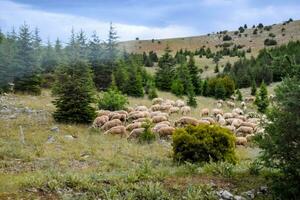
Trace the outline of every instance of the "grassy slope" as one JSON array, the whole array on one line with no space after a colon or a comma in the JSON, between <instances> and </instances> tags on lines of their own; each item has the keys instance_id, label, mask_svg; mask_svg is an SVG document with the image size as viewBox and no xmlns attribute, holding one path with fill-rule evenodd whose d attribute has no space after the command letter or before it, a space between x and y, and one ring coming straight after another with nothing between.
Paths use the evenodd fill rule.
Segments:
<instances>
[{"instance_id":1,"label":"grassy slope","mask_svg":"<svg viewBox=\"0 0 300 200\"><path fill-rule=\"evenodd\" d=\"M85 193L92 196L106 194L112 195L109 199L114 199L113 195L118 195L118 191L129 190L142 191L145 186L158 190L167 191L178 197L187 192L187 185L196 186L213 183L220 188L226 188L238 193L261 186L266 181L260 176L249 175L249 163L257 154L257 150L252 148L238 148L237 153L240 159L240 164L233 168L233 172L228 174L225 170L227 166L209 165L202 167L190 164L179 166L172 162L170 144L163 142L155 142L149 145L142 145L112 136L103 136L98 131L94 131L83 125L71 125L59 124L60 133L51 133L50 128L57 125L49 114L44 117L33 115L29 116L24 114L15 119L0 121L0 199L15 198L34 198L41 197L51 199L63 197L68 194ZM11 98L21 107L25 106L36 109L43 109L51 113L54 109L49 91L43 91L42 96L38 97L23 95L12 95ZM206 107L212 108L215 101L209 98L198 97L198 108L193 110L192 116L199 117L201 108ZM130 105L150 105L149 99L130 98ZM19 126L23 126L25 137L25 145L21 144L19 138ZM161 91L159 95L164 98L175 99L173 95ZM78 137L71 141L64 139L64 135L72 135ZM51 134L55 139L55 143L45 143ZM173 120L178 117L174 116Z\"/></svg>"}]
</instances>

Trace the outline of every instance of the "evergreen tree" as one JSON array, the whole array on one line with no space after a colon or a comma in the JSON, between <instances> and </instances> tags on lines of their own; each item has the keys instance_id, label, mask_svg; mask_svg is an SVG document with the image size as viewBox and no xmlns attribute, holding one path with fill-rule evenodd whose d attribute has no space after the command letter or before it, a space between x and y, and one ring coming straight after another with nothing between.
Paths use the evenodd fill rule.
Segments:
<instances>
[{"instance_id":1,"label":"evergreen tree","mask_svg":"<svg viewBox=\"0 0 300 200\"><path fill-rule=\"evenodd\" d=\"M239 101L243 101L242 93L241 93L239 89L238 88L236 92L237 96L237 100Z\"/></svg>"},{"instance_id":2,"label":"evergreen tree","mask_svg":"<svg viewBox=\"0 0 300 200\"><path fill-rule=\"evenodd\" d=\"M195 97L194 89L191 87L188 89L187 96L188 96L187 105L191 106L192 107L197 107L197 101Z\"/></svg>"},{"instance_id":3,"label":"evergreen tree","mask_svg":"<svg viewBox=\"0 0 300 200\"><path fill-rule=\"evenodd\" d=\"M188 94L187 93L190 88L194 89L189 71L189 70L186 63L184 62L182 62L178 68L177 66L176 73L177 80L178 78L183 85L184 90L184 94Z\"/></svg>"},{"instance_id":4,"label":"evergreen tree","mask_svg":"<svg viewBox=\"0 0 300 200\"><path fill-rule=\"evenodd\" d=\"M255 80L253 80L251 86L251 95L255 96L256 94L257 89Z\"/></svg>"},{"instance_id":5,"label":"evergreen tree","mask_svg":"<svg viewBox=\"0 0 300 200\"><path fill-rule=\"evenodd\" d=\"M274 105L271 110L267 115L268 119L271 122L266 124L265 131L258 140L259 148L262 149L261 156L262 164L274 172L272 177L271 188L274 193L274 198L279 199L289 199L294 200L299 199L300 193L300 187L299 183L300 177L300 151L299 147L300 135L300 108L299 104L300 94L300 81L299 77L286 78L275 90L276 97Z\"/></svg>"},{"instance_id":6,"label":"evergreen tree","mask_svg":"<svg viewBox=\"0 0 300 200\"><path fill-rule=\"evenodd\" d=\"M37 57L35 53L34 45L34 41L30 30L28 24L24 24L20 27L19 34L17 43L16 64L15 72L14 87L15 91L25 92L34 94L39 95L41 92L40 85L41 87L41 77L37 74L41 71L38 66Z\"/></svg>"},{"instance_id":7,"label":"evergreen tree","mask_svg":"<svg viewBox=\"0 0 300 200\"><path fill-rule=\"evenodd\" d=\"M53 72L55 68L58 64L58 60L56 56L55 51L52 46L49 40L48 41L47 46L45 51L43 55L42 54L41 65L43 69L43 72L47 73L52 72Z\"/></svg>"},{"instance_id":8,"label":"evergreen tree","mask_svg":"<svg viewBox=\"0 0 300 200\"><path fill-rule=\"evenodd\" d=\"M171 88L172 82L175 76L175 61L171 54L170 55L171 51L168 46L165 50L165 52L159 60L158 65L159 68L158 69L156 72L155 81L157 87L162 90L169 91Z\"/></svg>"},{"instance_id":9,"label":"evergreen tree","mask_svg":"<svg viewBox=\"0 0 300 200\"><path fill-rule=\"evenodd\" d=\"M56 81L52 91L55 98L53 102L56 107L56 110L53 114L54 119L58 122L73 123L89 123L96 117L95 110L91 105L94 101L94 85L92 77L92 72L89 65L85 61L76 60L66 65L62 65L56 69Z\"/></svg>"},{"instance_id":10,"label":"evergreen tree","mask_svg":"<svg viewBox=\"0 0 300 200\"><path fill-rule=\"evenodd\" d=\"M194 57L191 53L190 58L188 64L189 73L190 75L192 84L195 90L195 94L200 95L201 93L201 80L199 75L199 71L197 65L196 67Z\"/></svg>"},{"instance_id":11,"label":"evergreen tree","mask_svg":"<svg viewBox=\"0 0 300 200\"><path fill-rule=\"evenodd\" d=\"M85 34L83 30L79 30L81 31L77 34L76 38L76 42L78 50L77 49L78 53L79 59L84 60L88 59L87 58L87 49L88 45L87 44L87 40Z\"/></svg>"},{"instance_id":12,"label":"evergreen tree","mask_svg":"<svg viewBox=\"0 0 300 200\"><path fill-rule=\"evenodd\" d=\"M202 95L204 96L208 96L208 84L207 80L204 80L202 86Z\"/></svg>"},{"instance_id":13,"label":"evergreen tree","mask_svg":"<svg viewBox=\"0 0 300 200\"><path fill-rule=\"evenodd\" d=\"M58 63L64 63L65 61L65 57L61 42L58 37L55 42L54 48L55 54L56 59Z\"/></svg>"},{"instance_id":14,"label":"evergreen tree","mask_svg":"<svg viewBox=\"0 0 300 200\"><path fill-rule=\"evenodd\" d=\"M259 92L257 93L255 102L254 102L258 108L258 111L262 113L265 113L269 105L269 101L268 97L267 88L264 82L263 82L260 87Z\"/></svg>"},{"instance_id":15,"label":"evergreen tree","mask_svg":"<svg viewBox=\"0 0 300 200\"><path fill-rule=\"evenodd\" d=\"M151 99L157 98L158 96L156 88L154 84L155 83L151 81L149 85L148 92L148 98Z\"/></svg>"},{"instance_id":16,"label":"evergreen tree","mask_svg":"<svg viewBox=\"0 0 300 200\"><path fill-rule=\"evenodd\" d=\"M218 99L225 99L226 94L226 90L222 82L223 81L217 81L216 85L215 86L215 92L214 90L215 98Z\"/></svg>"},{"instance_id":17,"label":"evergreen tree","mask_svg":"<svg viewBox=\"0 0 300 200\"><path fill-rule=\"evenodd\" d=\"M129 95L130 96L139 97L143 97L144 95L143 86L142 77L140 73L138 73L138 68L134 62L135 61L131 61L131 65L133 65L128 68L128 79L126 85L125 93Z\"/></svg>"},{"instance_id":18,"label":"evergreen tree","mask_svg":"<svg viewBox=\"0 0 300 200\"><path fill-rule=\"evenodd\" d=\"M219 68L218 64L216 64L214 72L217 73L219 73Z\"/></svg>"},{"instance_id":19,"label":"evergreen tree","mask_svg":"<svg viewBox=\"0 0 300 200\"><path fill-rule=\"evenodd\" d=\"M150 56L147 56L145 62L144 63L146 67L153 67L154 64L153 63L151 59L150 60Z\"/></svg>"},{"instance_id":20,"label":"evergreen tree","mask_svg":"<svg viewBox=\"0 0 300 200\"><path fill-rule=\"evenodd\" d=\"M184 86L180 79L176 79L172 81L171 90L171 92L177 96L182 97L180 96L184 95Z\"/></svg>"}]
</instances>

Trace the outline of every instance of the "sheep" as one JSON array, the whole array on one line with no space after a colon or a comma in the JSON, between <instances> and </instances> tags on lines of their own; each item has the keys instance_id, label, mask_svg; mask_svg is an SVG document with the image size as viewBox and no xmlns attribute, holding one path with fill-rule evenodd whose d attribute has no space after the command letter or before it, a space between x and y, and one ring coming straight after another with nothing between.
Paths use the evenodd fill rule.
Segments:
<instances>
[{"instance_id":1,"label":"sheep","mask_svg":"<svg viewBox=\"0 0 300 200\"><path fill-rule=\"evenodd\" d=\"M146 118L150 117L150 113L146 111L136 111L129 114L129 119L134 119L132 120L136 119L141 118Z\"/></svg>"},{"instance_id":2,"label":"sheep","mask_svg":"<svg viewBox=\"0 0 300 200\"><path fill-rule=\"evenodd\" d=\"M231 125L228 125L223 127L226 128L231 131L233 132L237 129L235 127Z\"/></svg>"},{"instance_id":3,"label":"sheep","mask_svg":"<svg viewBox=\"0 0 300 200\"><path fill-rule=\"evenodd\" d=\"M171 107L169 111L169 114L178 113L179 113L180 110L179 107Z\"/></svg>"},{"instance_id":4,"label":"sheep","mask_svg":"<svg viewBox=\"0 0 300 200\"><path fill-rule=\"evenodd\" d=\"M185 106L185 102L181 100L176 100L175 104L177 107L181 107Z\"/></svg>"},{"instance_id":5,"label":"sheep","mask_svg":"<svg viewBox=\"0 0 300 200\"><path fill-rule=\"evenodd\" d=\"M249 97L246 97L244 98L245 102L249 102L247 103L254 102L255 101L255 97L251 97L253 96Z\"/></svg>"},{"instance_id":6,"label":"sheep","mask_svg":"<svg viewBox=\"0 0 300 200\"><path fill-rule=\"evenodd\" d=\"M136 138L145 131L145 128L137 128L132 130L127 138L128 139L130 139L128 140Z\"/></svg>"},{"instance_id":7,"label":"sheep","mask_svg":"<svg viewBox=\"0 0 300 200\"><path fill-rule=\"evenodd\" d=\"M208 116L209 114L209 109L207 108L205 108L201 110L201 116Z\"/></svg>"},{"instance_id":8,"label":"sheep","mask_svg":"<svg viewBox=\"0 0 300 200\"><path fill-rule=\"evenodd\" d=\"M153 124L154 123L158 123L163 121L167 121L168 120L167 117L159 115L158 116L154 116L152 119Z\"/></svg>"},{"instance_id":9,"label":"sheep","mask_svg":"<svg viewBox=\"0 0 300 200\"><path fill-rule=\"evenodd\" d=\"M234 118L231 124L233 126L237 128L241 125L242 121L242 120L235 118Z\"/></svg>"},{"instance_id":10,"label":"sheep","mask_svg":"<svg viewBox=\"0 0 300 200\"><path fill-rule=\"evenodd\" d=\"M123 136L127 136L126 133L126 128L124 126L120 125L121 126L115 126L106 131L104 134L108 134L121 135L123 138Z\"/></svg>"},{"instance_id":11,"label":"sheep","mask_svg":"<svg viewBox=\"0 0 300 200\"><path fill-rule=\"evenodd\" d=\"M247 138L245 137L236 137L236 143L237 145L241 145L245 146L247 143Z\"/></svg>"},{"instance_id":12,"label":"sheep","mask_svg":"<svg viewBox=\"0 0 300 200\"><path fill-rule=\"evenodd\" d=\"M240 109L240 108L236 108L232 110L232 113L235 113L239 115L243 115L244 114L243 110Z\"/></svg>"},{"instance_id":13,"label":"sheep","mask_svg":"<svg viewBox=\"0 0 300 200\"><path fill-rule=\"evenodd\" d=\"M222 104L218 102L217 105L216 103L217 108L221 108L222 106Z\"/></svg>"},{"instance_id":14,"label":"sheep","mask_svg":"<svg viewBox=\"0 0 300 200\"><path fill-rule=\"evenodd\" d=\"M134 123L127 125L126 128L127 131L132 131L134 129L143 127L142 126L142 122L134 122Z\"/></svg>"},{"instance_id":15,"label":"sheep","mask_svg":"<svg viewBox=\"0 0 300 200\"><path fill-rule=\"evenodd\" d=\"M148 121L152 122L152 119L150 118L139 118L137 119L132 121L133 123L138 122L144 122Z\"/></svg>"},{"instance_id":16,"label":"sheep","mask_svg":"<svg viewBox=\"0 0 300 200\"><path fill-rule=\"evenodd\" d=\"M167 135L172 135L175 130L175 128L171 127L163 127L158 130L158 134L162 137L169 136Z\"/></svg>"},{"instance_id":17,"label":"sheep","mask_svg":"<svg viewBox=\"0 0 300 200\"><path fill-rule=\"evenodd\" d=\"M257 126L256 124L249 122L243 122L239 125L241 126L245 126L253 128L253 130L255 130Z\"/></svg>"},{"instance_id":18,"label":"sheep","mask_svg":"<svg viewBox=\"0 0 300 200\"><path fill-rule=\"evenodd\" d=\"M131 107L127 107L125 110L129 113L133 112L134 110L135 109Z\"/></svg>"},{"instance_id":19,"label":"sheep","mask_svg":"<svg viewBox=\"0 0 300 200\"><path fill-rule=\"evenodd\" d=\"M145 106L138 106L134 109L137 111L148 111L148 108Z\"/></svg>"},{"instance_id":20,"label":"sheep","mask_svg":"<svg viewBox=\"0 0 300 200\"><path fill-rule=\"evenodd\" d=\"M236 131L237 135L241 135L252 134L254 131L252 127L244 126L240 126Z\"/></svg>"},{"instance_id":21,"label":"sheep","mask_svg":"<svg viewBox=\"0 0 300 200\"><path fill-rule=\"evenodd\" d=\"M126 118L128 116L128 112L124 110L117 110L119 111L115 111L115 113L122 114L126 115Z\"/></svg>"},{"instance_id":22,"label":"sheep","mask_svg":"<svg viewBox=\"0 0 300 200\"><path fill-rule=\"evenodd\" d=\"M125 122L127 117L126 114L121 114L115 113L115 115L113 115L111 119L118 119L124 122Z\"/></svg>"},{"instance_id":23,"label":"sheep","mask_svg":"<svg viewBox=\"0 0 300 200\"><path fill-rule=\"evenodd\" d=\"M175 126L177 127L178 126L193 125L195 126L199 124L199 120L195 119L197 118L187 117L181 117L180 119L175 122Z\"/></svg>"},{"instance_id":24,"label":"sheep","mask_svg":"<svg viewBox=\"0 0 300 200\"><path fill-rule=\"evenodd\" d=\"M235 107L235 103L230 101L226 101L227 106L231 108L234 108Z\"/></svg>"},{"instance_id":25,"label":"sheep","mask_svg":"<svg viewBox=\"0 0 300 200\"><path fill-rule=\"evenodd\" d=\"M159 129L161 129L163 127L169 127L169 125L161 123L159 123L155 125L152 129L153 132L158 133Z\"/></svg>"},{"instance_id":26,"label":"sheep","mask_svg":"<svg viewBox=\"0 0 300 200\"><path fill-rule=\"evenodd\" d=\"M247 142L248 141L254 140L253 139L255 136L255 134L250 134L246 135Z\"/></svg>"},{"instance_id":27,"label":"sheep","mask_svg":"<svg viewBox=\"0 0 300 200\"><path fill-rule=\"evenodd\" d=\"M234 118L233 114L231 113L224 113L223 117L226 119L230 118Z\"/></svg>"},{"instance_id":28,"label":"sheep","mask_svg":"<svg viewBox=\"0 0 300 200\"><path fill-rule=\"evenodd\" d=\"M216 109L216 108L212 110L213 114L213 116L217 116L218 114L223 115L223 111L220 109Z\"/></svg>"},{"instance_id":29,"label":"sheep","mask_svg":"<svg viewBox=\"0 0 300 200\"><path fill-rule=\"evenodd\" d=\"M188 106L185 106L181 107L180 111L182 115L186 115L191 112L191 108Z\"/></svg>"},{"instance_id":30,"label":"sheep","mask_svg":"<svg viewBox=\"0 0 300 200\"><path fill-rule=\"evenodd\" d=\"M203 117L205 118L201 118L201 120L205 120L210 122L210 124L216 123L215 122L215 120L211 117Z\"/></svg>"},{"instance_id":31,"label":"sheep","mask_svg":"<svg viewBox=\"0 0 300 200\"><path fill-rule=\"evenodd\" d=\"M164 103L165 104L174 106L175 105L176 105L175 101L167 99L166 99Z\"/></svg>"},{"instance_id":32,"label":"sheep","mask_svg":"<svg viewBox=\"0 0 300 200\"><path fill-rule=\"evenodd\" d=\"M122 122L118 119L114 119L112 120L107 122L100 128L105 131L106 131L113 127L122 125Z\"/></svg>"},{"instance_id":33,"label":"sheep","mask_svg":"<svg viewBox=\"0 0 300 200\"><path fill-rule=\"evenodd\" d=\"M100 110L98 111L97 112L97 116L99 117L103 115L107 115L107 116L112 112L108 110Z\"/></svg>"},{"instance_id":34,"label":"sheep","mask_svg":"<svg viewBox=\"0 0 300 200\"><path fill-rule=\"evenodd\" d=\"M234 101L238 98L232 95L231 97L230 95L230 99Z\"/></svg>"},{"instance_id":35,"label":"sheep","mask_svg":"<svg viewBox=\"0 0 300 200\"><path fill-rule=\"evenodd\" d=\"M247 106L246 105L246 104L243 100L241 103L242 108L243 107Z\"/></svg>"},{"instance_id":36,"label":"sheep","mask_svg":"<svg viewBox=\"0 0 300 200\"><path fill-rule=\"evenodd\" d=\"M161 110L161 105L157 104L155 104L151 106L150 109L152 111L157 111Z\"/></svg>"},{"instance_id":37,"label":"sheep","mask_svg":"<svg viewBox=\"0 0 300 200\"><path fill-rule=\"evenodd\" d=\"M163 121L156 124L165 124L169 126L171 126L171 123L168 121Z\"/></svg>"},{"instance_id":38,"label":"sheep","mask_svg":"<svg viewBox=\"0 0 300 200\"><path fill-rule=\"evenodd\" d=\"M228 123L226 124L232 125L232 122L236 119L234 118L227 118L224 120Z\"/></svg>"},{"instance_id":39,"label":"sheep","mask_svg":"<svg viewBox=\"0 0 300 200\"><path fill-rule=\"evenodd\" d=\"M217 120L220 125L226 125L226 122L223 116L219 114L217 116Z\"/></svg>"},{"instance_id":40,"label":"sheep","mask_svg":"<svg viewBox=\"0 0 300 200\"><path fill-rule=\"evenodd\" d=\"M259 124L260 120L259 118L249 118L247 121L254 124Z\"/></svg>"},{"instance_id":41,"label":"sheep","mask_svg":"<svg viewBox=\"0 0 300 200\"><path fill-rule=\"evenodd\" d=\"M160 107L160 111L166 112L170 112L169 111L172 106L173 105L167 104L162 104Z\"/></svg>"},{"instance_id":42,"label":"sheep","mask_svg":"<svg viewBox=\"0 0 300 200\"><path fill-rule=\"evenodd\" d=\"M248 119L244 116L242 115L238 115L234 117L241 120L243 121L246 121Z\"/></svg>"},{"instance_id":43,"label":"sheep","mask_svg":"<svg viewBox=\"0 0 300 200\"><path fill-rule=\"evenodd\" d=\"M163 113L160 111L153 111L155 112L151 112L150 115L151 118L155 116L161 115Z\"/></svg>"},{"instance_id":44,"label":"sheep","mask_svg":"<svg viewBox=\"0 0 300 200\"><path fill-rule=\"evenodd\" d=\"M163 101L165 101L161 98L156 98L152 99L152 105L158 104L162 104Z\"/></svg>"},{"instance_id":45,"label":"sheep","mask_svg":"<svg viewBox=\"0 0 300 200\"><path fill-rule=\"evenodd\" d=\"M198 119L198 126L199 124L210 125L210 122L207 120L200 119L199 121Z\"/></svg>"},{"instance_id":46,"label":"sheep","mask_svg":"<svg viewBox=\"0 0 300 200\"><path fill-rule=\"evenodd\" d=\"M93 127L96 127L94 128L98 127L98 128L105 124L105 123L109 121L109 117L107 115L103 115L101 116L96 118L93 123Z\"/></svg>"}]
</instances>

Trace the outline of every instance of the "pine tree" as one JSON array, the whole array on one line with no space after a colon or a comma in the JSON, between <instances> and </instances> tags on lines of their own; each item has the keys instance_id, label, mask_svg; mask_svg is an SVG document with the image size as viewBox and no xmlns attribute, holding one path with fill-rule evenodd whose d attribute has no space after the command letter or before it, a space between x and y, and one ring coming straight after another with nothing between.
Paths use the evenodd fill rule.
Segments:
<instances>
[{"instance_id":1,"label":"pine tree","mask_svg":"<svg viewBox=\"0 0 300 200\"><path fill-rule=\"evenodd\" d=\"M148 98L151 99L157 98L158 96L156 88L153 82L152 81L149 85L148 92Z\"/></svg>"},{"instance_id":2,"label":"pine tree","mask_svg":"<svg viewBox=\"0 0 300 200\"><path fill-rule=\"evenodd\" d=\"M204 96L208 96L208 84L207 80L204 80L202 86L202 95Z\"/></svg>"},{"instance_id":3,"label":"pine tree","mask_svg":"<svg viewBox=\"0 0 300 200\"><path fill-rule=\"evenodd\" d=\"M172 81L171 90L171 92L177 96L182 97L180 96L184 95L184 86L180 79L176 79Z\"/></svg>"},{"instance_id":4,"label":"pine tree","mask_svg":"<svg viewBox=\"0 0 300 200\"><path fill-rule=\"evenodd\" d=\"M217 73L219 73L219 68L218 64L216 64L214 72Z\"/></svg>"},{"instance_id":5,"label":"pine tree","mask_svg":"<svg viewBox=\"0 0 300 200\"><path fill-rule=\"evenodd\" d=\"M86 41L87 41L85 34L83 30L79 30L81 31L77 34L76 39L76 44L78 45L77 49L78 47L78 53L79 59L84 60L88 59L87 58L87 48L88 46Z\"/></svg>"},{"instance_id":6,"label":"pine tree","mask_svg":"<svg viewBox=\"0 0 300 200\"><path fill-rule=\"evenodd\" d=\"M96 117L95 110L91 105L94 101L94 85L92 77L92 72L89 65L85 61L76 60L66 65L61 65L56 71L56 81L52 91L55 98L53 102L56 107L56 110L53 114L54 119L58 122L73 123L89 123Z\"/></svg>"},{"instance_id":7,"label":"pine tree","mask_svg":"<svg viewBox=\"0 0 300 200\"><path fill-rule=\"evenodd\" d=\"M215 98L218 99L225 99L226 94L226 90L222 82L223 81L217 81L216 85L215 86L215 92L214 90Z\"/></svg>"},{"instance_id":8,"label":"pine tree","mask_svg":"<svg viewBox=\"0 0 300 200\"><path fill-rule=\"evenodd\" d=\"M193 54L191 54L190 57L188 64L189 73L190 75L192 84L195 90L195 94L200 95L201 93L201 79L200 79L198 67L195 64L195 62Z\"/></svg>"},{"instance_id":9,"label":"pine tree","mask_svg":"<svg viewBox=\"0 0 300 200\"><path fill-rule=\"evenodd\" d=\"M237 96L237 100L239 101L243 101L242 93L241 93L239 89L238 88L236 92Z\"/></svg>"},{"instance_id":10,"label":"pine tree","mask_svg":"<svg viewBox=\"0 0 300 200\"><path fill-rule=\"evenodd\" d=\"M264 82L263 81L260 87L259 92L257 93L255 102L254 102L258 108L258 111L262 113L265 113L269 105L269 101L268 97L267 88Z\"/></svg>"},{"instance_id":11,"label":"pine tree","mask_svg":"<svg viewBox=\"0 0 300 200\"><path fill-rule=\"evenodd\" d=\"M256 83L253 79L251 86L251 95L255 96L256 94L257 89L256 84Z\"/></svg>"},{"instance_id":12,"label":"pine tree","mask_svg":"<svg viewBox=\"0 0 300 200\"><path fill-rule=\"evenodd\" d=\"M55 68L58 64L58 60L56 56L55 51L52 46L49 40L48 40L46 49L43 55L42 54L41 65L43 69L43 72L46 73L53 72Z\"/></svg>"},{"instance_id":13,"label":"pine tree","mask_svg":"<svg viewBox=\"0 0 300 200\"><path fill-rule=\"evenodd\" d=\"M138 73L138 68L134 62L135 61L131 61L131 65L128 69L128 79L126 85L125 93L130 96L137 97L143 97L144 95L143 86L142 77L140 73Z\"/></svg>"},{"instance_id":14,"label":"pine tree","mask_svg":"<svg viewBox=\"0 0 300 200\"><path fill-rule=\"evenodd\" d=\"M169 91L171 88L172 82L175 76L175 61L171 54L170 55L171 51L168 46L165 50L165 52L159 60L158 65L159 68L158 69L156 72L155 81L157 87L162 90Z\"/></svg>"},{"instance_id":15,"label":"pine tree","mask_svg":"<svg viewBox=\"0 0 300 200\"><path fill-rule=\"evenodd\" d=\"M187 96L188 96L187 105L191 106L192 107L197 107L197 101L195 97L194 89L191 87L188 89Z\"/></svg>"},{"instance_id":16,"label":"pine tree","mask_svg":"<svg viewBox=\"0 0 300 200\"><path fill-rule=\"evenodd\" d=\"M154 64L153 63L151 59L150 60L150 56L147 56L145 62L144 63L146 67L153 67Z\"/></svg>"}]
</instances>

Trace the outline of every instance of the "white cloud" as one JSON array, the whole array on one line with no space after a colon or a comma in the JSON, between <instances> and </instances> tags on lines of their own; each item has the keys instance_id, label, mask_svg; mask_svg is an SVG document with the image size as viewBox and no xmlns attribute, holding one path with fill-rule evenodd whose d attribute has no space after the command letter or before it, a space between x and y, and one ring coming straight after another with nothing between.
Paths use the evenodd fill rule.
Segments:
<instances>
[{"instance_id":1,"label":"white cloud","mask_svg":"<svg viewBox=\"0 0 300 200\"><path fill-rule=\"evenodd\" d=\"M49 37L52 41L58 37L65 41L69 38L72 27L77 31L82 29L89 35L96 30L103 40L107 37L109 26L109 22L101 21L86 17L67 14L55 13L34 9L27 5L11 2L13 1L5 0L0 2L1 11L0 14L0 24L3 30L8 31L14 26L17 27L24 23L24 21L32 27L38 27L40 30L42 38L45 39ZM186 36L196 34L196 30L192 28L183 26L173 25L169 25L165 27L152 27L117 23L113 25L116 27L120 40L132 40L136 37L143 39L162 38Z\"/></svg>"}]
</instances>

